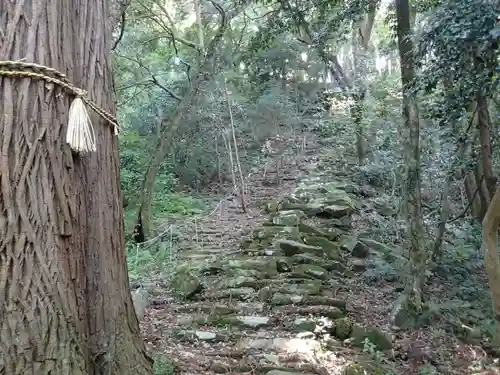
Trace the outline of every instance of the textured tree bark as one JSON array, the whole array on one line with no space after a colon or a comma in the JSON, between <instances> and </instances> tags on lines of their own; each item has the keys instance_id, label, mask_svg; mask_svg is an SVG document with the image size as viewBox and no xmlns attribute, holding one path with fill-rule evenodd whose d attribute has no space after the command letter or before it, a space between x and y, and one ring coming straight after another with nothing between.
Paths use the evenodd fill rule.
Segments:
<instances>
[{"instance_id":1,"label":"textured tree bark","mask_svg":"<svg viewBox=\"0 0 500 375\"><path fill-rule=\"evenodd\" d=\"M68 111L71 98L56 85L25 78L0 77L0 232L0 374L59 374L63 375L96 374L152 374L152 366L139 335L139 329L130 294L124 249L122 198L119 186L119 164L117 142L112 129L98 117L91 114L98 147L97 152L84 156L72 154L65 140ZM0 36L0 59L34 62L62 71L77 86L88 91L91 100L108 111L114 112L109 64L110 39L108 2L99 0L0 1L0 22L3 32Z\"/></svg>"},{"instance_id":2,"label":"textured tree bark","mask_svg":"<svg viewBox=\"0 0 500 375\"><path fill-rule=\"evenodd\" d=\"M498 232L500 225L500 187L497 187L482 223L483 227L482 233L483 235L484 260L489 282L490 289L492 294L492 303L495 316L496 330L493 342L494 347L498 350L500 347L500 261L498 253Z\"/></svg>"},{"instance_id":3,"label":"textured tree bark","mask_svg":"<svg viewBox=\"0 0 500 375\"><path fill-rule=\"evenodd\" d=\"M486 206L488 205L495 191L496 183L496 178L493 173L492 158L491 136L490 135L491 123L488 105L487 97L481 93L476 94L478 113L477 127L479 131L479 139L481 147L480 155L482 167L482 171L487 188L488 194Z\"/></svg>"}]
</instances>

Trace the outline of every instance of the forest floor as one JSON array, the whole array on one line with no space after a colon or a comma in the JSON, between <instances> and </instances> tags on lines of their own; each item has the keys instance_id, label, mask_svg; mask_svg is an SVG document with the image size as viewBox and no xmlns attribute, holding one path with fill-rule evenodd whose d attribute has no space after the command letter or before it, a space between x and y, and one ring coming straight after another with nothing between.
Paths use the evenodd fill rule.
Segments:
<instances>
[{"instance_id":1,"label":"forest floor","mask_svg":"<svg viewBox=\"0 0 500 375\"><path fill-rule=\"evenodd\" d=\"M274 159L247 178L246 213L241 208L241 202L235 195L214 201L212 215L197 217L196 225L181 231L178 245L178 269L168 285L156 278L156 289L149 294L149 303L141 320L141 327L148 349L172 360L177 374L194 375L225 373L239 375L261 374L274 375L313 374L379 375L418 374L497 374L494 369L485 370L485 364L492 362L478 344L462 342L447 330L447 322L436 313L424 327L404 330L391 327L389 323L391 308L403 289L401 279L393 275L373 277L374 265L404 260L402 254L387 254L393 249L370 238L366 215L379 215L390 206L382 204L374 189L354 184L349 177L349 166L340 159L334 160L336 171L324 166L325 148L314 133L296 138L297 148L279 169ZM439 282L429 285L433 292L443 292ZM374 207L370 214L361 214L361 207ZM364 200L373 203L359 204Z\"/></svg>"}]
</instances>

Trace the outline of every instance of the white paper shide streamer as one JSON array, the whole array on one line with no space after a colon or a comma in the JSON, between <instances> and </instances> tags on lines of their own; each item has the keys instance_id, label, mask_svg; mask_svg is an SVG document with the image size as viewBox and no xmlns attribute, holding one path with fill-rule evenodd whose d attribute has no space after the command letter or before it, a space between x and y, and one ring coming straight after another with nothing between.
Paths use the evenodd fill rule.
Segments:
<instances>
[{"instance_id":1,"label":"white paper shide streamer","mask_svg":"<svg viewBox=\"0 0 500 375\"><path fill-rule=\"evenodd\" d=\"M79 96L73 100L70 107L67 136L66 141L74 151L84 153L96 151L96 145L94 129L93 129L91 121L83 101Z\"/></svg>"}]
</instances>

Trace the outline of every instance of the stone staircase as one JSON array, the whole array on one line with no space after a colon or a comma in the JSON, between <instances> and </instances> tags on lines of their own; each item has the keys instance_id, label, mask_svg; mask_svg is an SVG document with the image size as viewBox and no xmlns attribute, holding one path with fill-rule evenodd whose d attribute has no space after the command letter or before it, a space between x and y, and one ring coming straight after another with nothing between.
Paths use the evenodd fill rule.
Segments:
<instances>
[{"instance_id":1,"label":"stone staircase","mask_svg":"<svg viewBox=\"0 0 500 375\"><path fill-rule=\"evenodd\" d=\"M177 258L181 261L191 259L200 259L205 256L210 259L220 253L232 253L238 250L238 240L256 226L260 225L267 219L262 213L262 208L265 202L282 198L291 192L296 185L298 179L307 175L318 151L319 146L315 137L309 136L308 141L303 146L299 154L287 155L277 169L277 160L271 158L267 165L252 172L245 181L246 189L246 212L242 211L240 197L229 191L226 197L215 201L211 210L211 214L189 222L187 225L179 225L180 242L175 246L179 249ZM295 144L300 144L303 139L297 139Z\"/></svg>"},{"instance_id":2,"label":"stone staircase","mask_svg":"<svg viewBox=\"0 0 500 375\"><path fill-rule=\"evenodd\" d=\"M363 259L353 259L354 248L365 245L348 231L353 207L350 197L340 184L319 184L317 178L307 178L316 148L310 148L302 161L287 167L286 178L278 185L272 185L277 171L268 170L265 177L257 174L248 181L252 200L247 213L242 213L235 199L226 201L219 214L198 220L198 230L187 233L181 238L180 264L170 283L171 295L153 298L142 323L149 348L175 360L179 374L189 375L214 374L252 375L256 374L275 375L334 375L390 374L386 364L377 362L361 353L367 339L383 351L392 348L392 339L377 327L366 327L356 321L356 299L350 282L363 267ZM372 304L388 305L380 295L374 294ZM266 206L272 212L263 213L262 203L271 200L275 203ZM298 198L294 201L282 198L293 194ZM398 368L393 374L410 373Z\"/></svg>"}]
</instances>

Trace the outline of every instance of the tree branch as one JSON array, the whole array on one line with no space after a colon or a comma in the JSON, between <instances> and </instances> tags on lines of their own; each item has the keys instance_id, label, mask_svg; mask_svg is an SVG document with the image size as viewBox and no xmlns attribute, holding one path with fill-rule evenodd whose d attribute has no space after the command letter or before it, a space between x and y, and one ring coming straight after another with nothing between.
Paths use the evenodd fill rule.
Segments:
<instances>
[{"instance_id":1,"label":"tree branch","mask_svg":"<svg viewBox=\"0 0 500 375\"><path fill-rule=\"evenodd\" d=\"M134 59L130 57L117 54L117 57L123 58L133 62L137 64L148 73L151 77L152 78L148 81L150 82L157 86L167 93L169 96L178 101L181 101L182 98L176 94L169 88L160 83L156 77L150 70L150 69L137 59Z\"/></svg>"},{"instance_id":2,"label":"tree branch","mask_svg":"<svg viewBox=\"0 0 500 375\"><path fill-rule=\"evenodd\" d=\"M154 22L170 36L175 41L177 41L189 47L193 48L199 52L199 48L196 43L186 39L180 36L177 29L176 29L174 21L164 6L158 2L155 2L155 5L157 5L167 20L169 24L168 26L165 22L164 23L162 17L158 17L152 12L151 7L143 4L140 0L136 0L147 13L147 18Z\"/></svg>"},{"instance_id":3,"label":"tree branch","mask_svg":"<svg viewBox=\"0 0 500 375\"><path fill-rule=\"evenodd\" d=\"M118 37L115 41L111 49L112 51L115 50L122 38L124 34L126 18L126 12L124 11L121 16L121 21L120 32Z\"/></svg>"}]
</instances>

